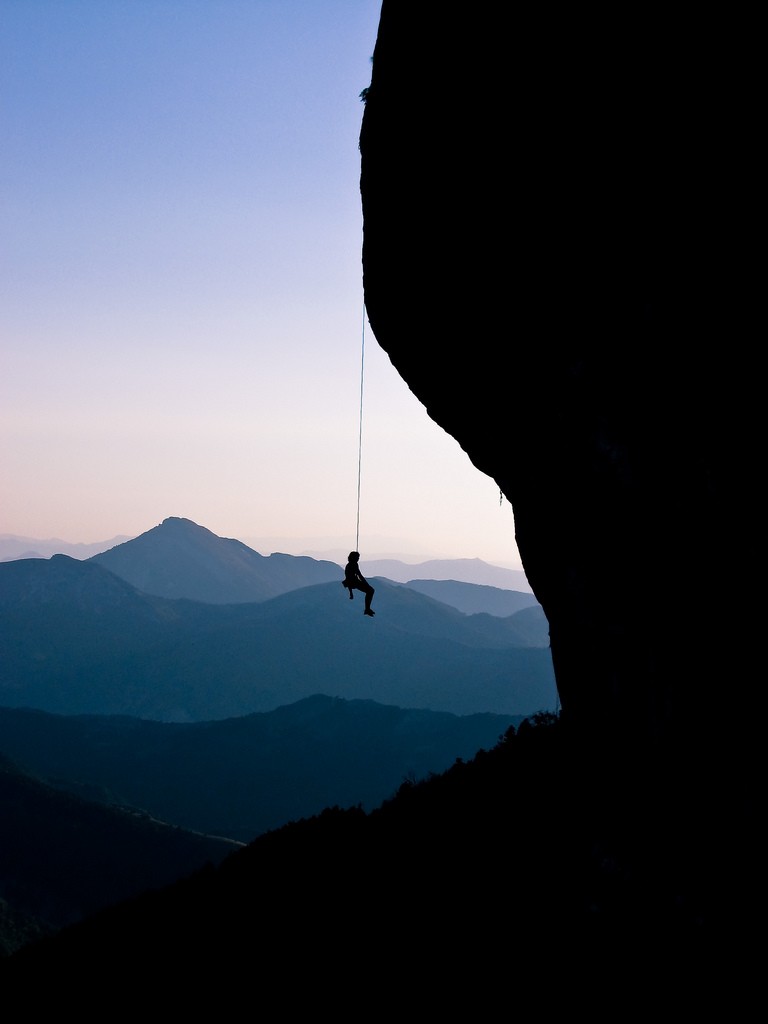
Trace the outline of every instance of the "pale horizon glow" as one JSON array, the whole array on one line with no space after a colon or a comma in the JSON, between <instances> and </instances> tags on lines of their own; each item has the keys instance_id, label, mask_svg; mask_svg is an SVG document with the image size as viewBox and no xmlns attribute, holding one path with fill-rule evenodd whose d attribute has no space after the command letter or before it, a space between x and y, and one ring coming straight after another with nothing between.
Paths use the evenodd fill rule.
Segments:
<instances>
[{"instance_id":1,"label":"pale horizon glow","mask_svg":"<svg viewBox=\"0 0 768 1024\"><path fill-rule=\"evenodd\" d=\"M365 0L314 2L170 0L146 4L81 0L0 1L0 88L2 92L2 307L0 366L0 534L87 544L146 532L169 517L187 518L221 536L294 554L358 548L366 557L478 558L493 564L520 569L512 511L493 480L476 470L458 444L429 418L378 345L363 313L358 139L381 3ZM360 453L360 388L364 345L362 448ZM358 535L358 454L362 454Z\"/></svg>"}]
</instances>

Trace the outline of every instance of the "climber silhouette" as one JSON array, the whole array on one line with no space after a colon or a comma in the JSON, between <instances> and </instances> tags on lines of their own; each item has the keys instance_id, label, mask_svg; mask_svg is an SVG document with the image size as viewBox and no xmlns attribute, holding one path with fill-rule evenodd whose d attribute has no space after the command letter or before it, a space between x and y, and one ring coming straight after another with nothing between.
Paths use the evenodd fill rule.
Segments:
<instances>
[{"instance_id":1,"label":"climber silhouette","mask_svg":"<svg viewBox=\"0 0 768 1024\"><path fill-rule=\"evenodd\" d=\"M365 595L365 601L364 614L370 616L375 615L370 606L375 590L361 574L358 564L360 556L359 552L353 551L349 553L347 565L345 567L345 578L342 582L343 586L348 589L350 601L353 599L353 590L361 590Z\"/></svg>"}]
</instances>

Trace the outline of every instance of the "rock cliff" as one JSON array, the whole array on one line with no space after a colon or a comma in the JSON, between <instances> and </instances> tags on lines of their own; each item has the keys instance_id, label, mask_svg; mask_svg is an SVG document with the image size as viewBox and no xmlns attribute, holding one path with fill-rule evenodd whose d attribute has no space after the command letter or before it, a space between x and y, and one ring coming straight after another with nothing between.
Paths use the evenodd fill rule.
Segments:
<instances>
[{"instance_id":1,"label":"rock cliff","mask_svg":"<svg viewBox=\"0 0 768 1024\"><path fill-rule=\"evenodd\" d=\"M546 614L564 721L571 727L575 756L598 766L589 784L631 785L646 807L664 794L670 819L681 802L691 810L686 833L692 846L701 841L706 819L720 798L731 807L739 858L752 841L754 797L743 796L759 768L760 728L752 711L760 643L752 598L759 499L761 388L756 330L763 318L751 237L758 207L755 68L745 26L665 14L664 21L622 13L551 10L514 15L502 25L486 6L458 14L384 0L360 136L364 295L372 334L432 418L457 440L477 469L494 479L513 507L516 538L527 577Z\"/></svg>"}]
</instances>

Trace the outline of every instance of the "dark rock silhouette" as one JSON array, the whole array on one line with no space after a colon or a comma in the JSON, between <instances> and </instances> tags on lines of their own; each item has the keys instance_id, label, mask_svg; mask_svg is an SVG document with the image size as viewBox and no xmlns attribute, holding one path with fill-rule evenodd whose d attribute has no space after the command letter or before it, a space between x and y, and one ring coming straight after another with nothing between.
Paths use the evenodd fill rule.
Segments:
<instances>
[{"instance_id":1,"label":"dark rock silhouette","mask_svg":"<svg viewBox=\"0 0 768 1024\"><path fill-rule=\"evenodd\" d=\"M750 706L761 645L751 601L762 401L754 361L754 325L763 322L749 233L757 205L755 60L741 27L671 14L661 22L621 13L608 28L582 12L516 14L509 32L499 32L481 15L435 18L384 0L360 136L364 290L367 314L376 340L432 418L457 440L477 468L493 478L513 507L517 542L528 581L546 614L564 724L574 748L570 767L608 808L604 850L620 872L642 872L649 836L663 820L670 899L740 932L749 918L757 885L755 844L764 743L758 716L736 713L732 728L717 729L714 713L724 683ZM653 563L667 599L649 633L650 580L639 568ZM735 599L719 608L708 584L713 560L719 563ZM714 808L727 810L727 842L710 841Z\"/></svg>"},{"instance_id":2,"label":"dark rock silhouette","mask_svg":"<svg viewBox=\"0 0 768 1024\"><path fill-rule=\"evenodd\" d=\"M576 19L545 27L536 15L522 16L513 37L492 34L483 18L442 19L439 24L384 2L361 132L365 302L374 336L433 419L457 439L477 467L495 479L514 509L516 536L527 577L548 618L564 713L586 727L599 723L649 741L708 705L710 680L746 669L723 617L703 583L716 559L738 589L751 559L746 523L753 509L754 472L747 473L760 403L752 401L749 315L755 312L751 255L739 244L751 194L749 98L712 68L703 50L677 45L689 30L687 21L665 20L664 32L632 23L615 48ZM647 643L648 579L634 567L657 564L671 602L656 641Z\"/></svg>"}]
</instances>

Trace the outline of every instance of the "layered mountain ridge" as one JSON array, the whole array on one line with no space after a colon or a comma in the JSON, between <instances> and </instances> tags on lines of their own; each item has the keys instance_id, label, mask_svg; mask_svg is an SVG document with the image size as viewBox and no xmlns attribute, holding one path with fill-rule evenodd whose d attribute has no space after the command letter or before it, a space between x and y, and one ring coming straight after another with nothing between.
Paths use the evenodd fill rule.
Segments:
<instances>
[{"instance_id":1,"label":"layered mountain ridge","mask_svg":"<svg viewBox=\"0 0 768 1024\"><path fill-rule=\"evenodd\" d=\"M494 599L500 611L519 608L506 616L463 612L422 592L423 588L455 601L458 584L451 580L403 585L375 577L377 618L372 621L362 616L362 601L349 601L340 567L288 555L264 557L186 520L168 520L145 536L119 546L114 572L103 565L106 553L81 562L64 555L0 563L0 648L3 652L0 703L10 707L29 707L61 714L120 714L178 722L220 719L269 710L318 693L459 714L494 713L519 716L554 709L556 699L546 620L531 594L459 587L462 603L472 594L477 606ZM170 580L183 597L169 598L145 592L130 581L150 574L156 590L165 589L157 580ZM259 601L242 601L244 592L254 592L254 567L258 567L260 591L278 595ZM190 594L212 594L211 602L190 598Z\"/></svg>"}]
</instances>

